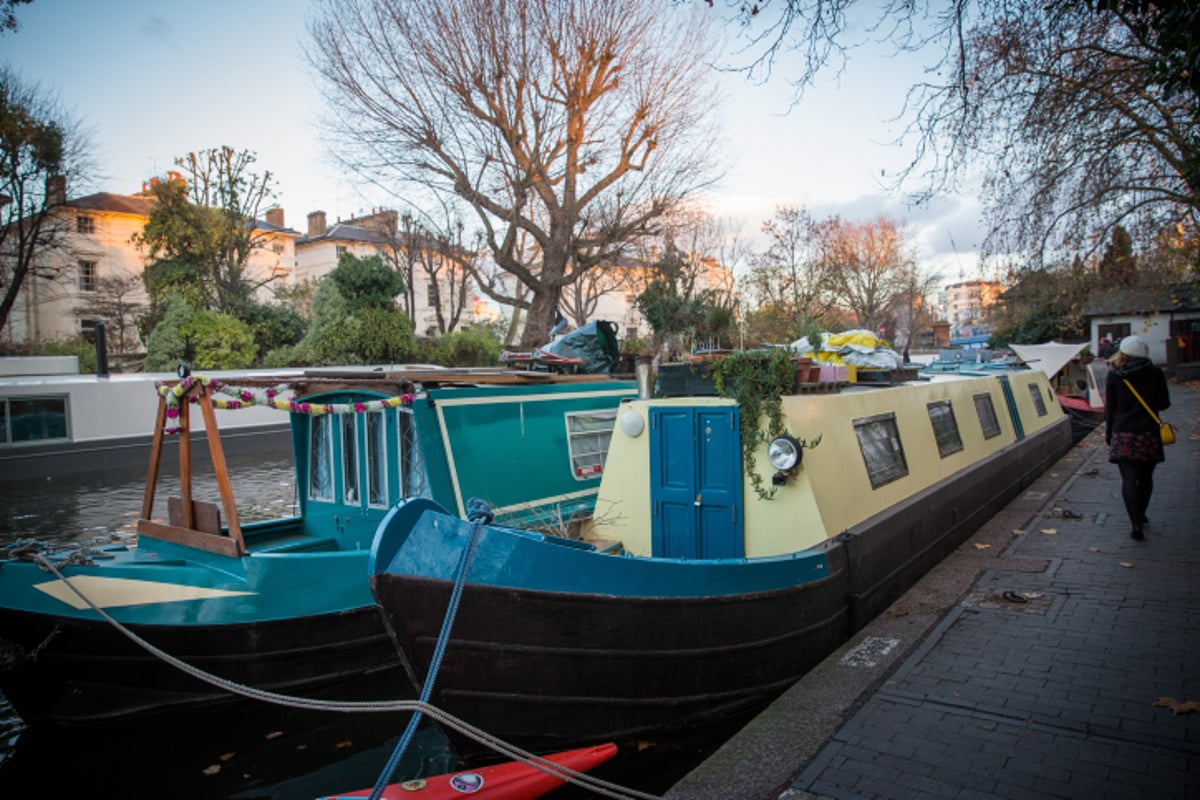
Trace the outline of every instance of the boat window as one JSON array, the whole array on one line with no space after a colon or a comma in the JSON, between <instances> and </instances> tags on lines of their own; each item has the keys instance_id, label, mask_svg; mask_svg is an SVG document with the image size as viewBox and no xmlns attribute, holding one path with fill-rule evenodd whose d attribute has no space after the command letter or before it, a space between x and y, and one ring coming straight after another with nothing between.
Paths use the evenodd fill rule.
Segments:
<instances>
[{"instance_id":1,"label":"boat window","mask_svg":"<svg viewBox=\"0 0 1200 800\"><path fill-rule=\"evenodd\" d=\"M308 495L310 499L330 501L333 499L333 474L332 417L328 415L309 416L309 490Z\"/></svg>"},{"instance_id":2,"label":"boat window","mask_svg":"<svg viewBox=\"0 0 1200 800\"><path fill-rule=\"evenodd\" d=\"M1038 417L1046 416L1047 412L1047 407L1041 395L1038 385L1031 382L1028 386Z\"/></svg>"},{"instance_id":3,"label":"boat window","mask_svg":"<svg viewBox=\"0 0 1200 800\"><path fill-rule=\"evenodd\" d=\"M366 431L366 468L368 496L369 506L384 507L388 504L386 446L385 429L386 431L384 411L372 411L364 415Z\"/></svg>"},{"instance_id":4,"label":"boat window","mask_svg":"<svg viewBox=\"0 0 1200 800\"><path fill-rule=\"evenodd\" d=\"M973 399L985 439L992 438L999 435L1001 431L995 411L991 395L987 393L974 395Z\"/></svg>"},{"instance_id":5,"label":"boat window","mask_svg":"<svg viewBox=\"0 0 1200 800\"><path fill-rule=\"evenodd\" d=\"M68 439L68 427L66 397L25 397L0 399L0 445L26 443Z\"/></svg>"},{"instance_id":6,"label":"boat window","mask_svg":"<svg viewBox=\"0 0 1200 800\"><path fill-rule=\"evenodd\" d=\"M894 412L854 420L855 432L873 489L877 488L907 475L909 471L899 435Z\"/></svg>"},{"instance_id":7,"label":"boat window","mask_svg":"<svg viewBox=\"0 0 1200 800\"><path fill-rule=\"evenodd\" d=\"M572 473L577 480L595 479L602 474L611 441L613 427L616 417L616 408L594 411L570 413L565 415L567 425L569 452Z\"/></svg>"},{"instance_id":8,"label":"boat window","mask_svg":"<svg viewBox=\"0 0 1200 800\"><path fill-rule=\"evenodd\" d=\"M343 504L357 504L359 500L359 490L356 427L357 414L346 414L338 416L341 422L343 478Z\"/></svg>"},{"instance_id":9,"label":"boat window","mask_svg":"<svg viewBox=\"0 0 1200 800\"><path fill-rule=\"evenodd\" d=\"M950 400L943 400L928 403L927 407L940 455L944 457L964 449L953 408Z\"/></svg>"},{"instance_id":10,"label":"boat window","mask_svg":"<svg viewBox=\"0 0 1200 800\"><path fill-rule=\"evenodd\" d=\"M413 413L409 408L398 409L399 462L401 466L401 491L404 498L422 497L431 499L432 495L417 434Z\"/></svg>"}]
</instances>

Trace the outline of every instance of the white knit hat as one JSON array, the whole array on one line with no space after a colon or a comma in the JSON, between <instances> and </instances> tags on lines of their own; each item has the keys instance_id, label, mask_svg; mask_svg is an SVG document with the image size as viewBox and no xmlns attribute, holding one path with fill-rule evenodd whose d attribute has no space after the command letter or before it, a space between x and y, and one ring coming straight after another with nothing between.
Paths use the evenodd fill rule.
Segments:
<instances>
[{"instance_id":1,"label":"white knit hat","mask_svg":"<svg viewBox=\"0 0 1200 800\"><path fill-rule=\"evenodd\" d=\"M1149 358L1149 352L1148 346L1142 339L1137 336L1131 335L1122 339L1119 345L1119 350L1127 356L1137 358Z\"/></svg>"}]
</instances>

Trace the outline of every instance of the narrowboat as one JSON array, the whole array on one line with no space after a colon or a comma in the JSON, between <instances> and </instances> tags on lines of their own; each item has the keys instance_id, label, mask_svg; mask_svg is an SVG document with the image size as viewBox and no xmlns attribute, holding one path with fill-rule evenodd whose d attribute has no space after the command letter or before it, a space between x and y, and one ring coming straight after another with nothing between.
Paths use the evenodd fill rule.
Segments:
<instances>
[{"instance_id":1,"label":"narrowboat","mask_svg":"<svg viewBox=\"0 0 1200 800\"><path fill-rule=\"evenodd\" d=\"M1070 425L1041 370L946 377L936 381L798 387L781 399L783 428L769 439L745 432L737 401L717 395L629 400L619 410L592 524L579 542L486 519L468 521L427 499L411 499L389 512L375 533L370 564L372 592L387 614L407 663L420 682L433 681L432 703L467 722L525 747L553 748L575 742L639 739L676 733L760 710L875 616L1071 448ZM461 592L439 670L431 676L430 661L456 584ZM744 457L743 436L753 443Z\"/></svg>"},{"instance_id":2,"label":"narrowboat","mask_svg":"<svg viewBox=\"0 0 1200 800\"><path fill-rule=\"evenodd\" d=\"M185 663L234 682L285 693L307 693L399 667L396 653L367 586L368 552L377 524L400 499L423 496L448 509L464 509L468 497L487 498L511 524L567 530L577 517L589 514L596 496L618 403L636 395L637 382L608 375L564 375L496 369L415 369L396 372L315 371L279 384L263 377L234 386L189 374L161 383L137 544L39 554L59 571L49 573L25 544L0 552L0 687L24 720L79 724L189 715L218 709L239 699L180 670L128 639L96 610L100 609L142 639ZM215 414L263 407L286 410L293 444L299 515L240 525ZM190 434L193 416L202 417L221 502L204 502L193 495ZM178 438L179 491L168 499L167 519L151 518L166 438ZM397 698L409 683L400 675Z\"/></svg>"}]
</instances>

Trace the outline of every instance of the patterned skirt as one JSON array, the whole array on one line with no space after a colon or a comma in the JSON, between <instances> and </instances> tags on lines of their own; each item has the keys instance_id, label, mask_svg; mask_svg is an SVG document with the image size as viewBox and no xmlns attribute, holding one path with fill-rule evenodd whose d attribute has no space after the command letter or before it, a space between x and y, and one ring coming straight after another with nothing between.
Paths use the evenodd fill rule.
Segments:
<instances>
[{"instance_id":1,"label":"patterned skirt","mask_svg":"<svg viewBox=\"0 0 1200 800\"><path fill-rule=\"evenodd\" d=\"M1108 460L1112 463L1123 461L1147 463L1159 463L1165 460L1163 447L1160 434L1156 431L1150 432L1114 433L1111 437L1111 441Z\"/></svg>"}]
</instances>

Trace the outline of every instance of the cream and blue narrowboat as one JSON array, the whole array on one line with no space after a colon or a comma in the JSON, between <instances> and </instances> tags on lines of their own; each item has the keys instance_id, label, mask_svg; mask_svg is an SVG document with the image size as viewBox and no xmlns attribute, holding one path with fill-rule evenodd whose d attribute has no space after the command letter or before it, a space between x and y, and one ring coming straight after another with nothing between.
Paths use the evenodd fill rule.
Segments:
<instances>
[{"instance_id":1,"label":"cream and blue narrowboat","mask_svg":"<svg viewBox=\"0 0 1200 800\"><path fill-rule=\"evenodd\" d=\"M788 433L758 446L753 461L757 482L743 465L739 405L721 396L641 399L621 405L592 524L581 543L482 519L477 525L422 498L401 504L379 525L372 551L372 587L420 681L434 680L433 703L498 736L534 747L663 735L761 708L833 651L1071 448L1070 427L1042 371L1029 371L790 394L781 403ZM450 639L436 675L429 675L430 662L464 552L470 552Z\"/></svg>"},{"instance_id":2,"label":"cream and blue narrowboat","mask_svg":"<svg viewBox=\"0 0 1200 800\"><path fill-rule=\"evenodd\" d=\"M309 692L400 665L369 591L366 567L371 540L380 521L402 499L420 496L459 514L470 497L487 498L513 525L569 527L578 516L590 514L603 473L608 442L620 400L636 396L636 382L603 375L564 376L507 370L422 370L393 373L313 373L279 386L264 378L234 387L191 376L163 384L136 547L114 545L91 550L40 553L59 573L47 572L26 545L0 551L0 632L5 658L0 667L0 688L26 721L104 722L212 711L238 699L171 666L125 638L91 606L98 607L138 636L184 662L235 682L282 692ZM289 412L299 500L299 516L240 525L218 433L217 412L263 405ZM197 415L203 417L221 502L205 502L192 497L190 428ZM151 517L166 438L177 436L181 479L166 520Z\"/></svg>"}]
</instances>

